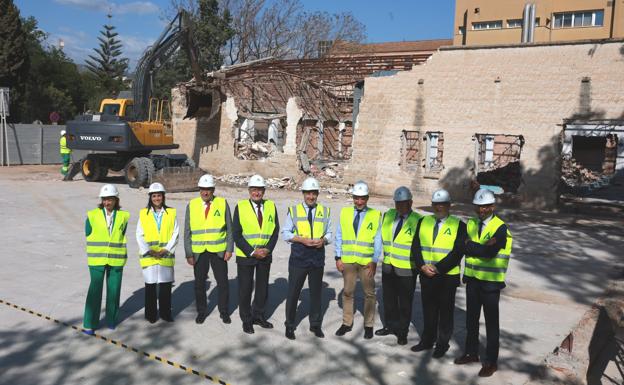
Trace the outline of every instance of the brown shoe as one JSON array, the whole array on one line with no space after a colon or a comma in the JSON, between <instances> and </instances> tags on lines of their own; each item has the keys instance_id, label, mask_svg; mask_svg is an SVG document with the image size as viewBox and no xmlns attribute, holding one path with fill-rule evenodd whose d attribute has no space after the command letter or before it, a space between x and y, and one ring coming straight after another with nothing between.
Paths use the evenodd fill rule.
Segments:
<instances>
[{"instance_id":1,"label":"brown shoe","mask_svg":"<svg viewBox=\"0 0 624 385\"><path fill-rule=\"evenodd\" d=\"M476 355L464 354L464 355L455 359L454 362L457 365L461 365L480 362L478 356Z\"/></svg>"},{"instance_id":2,"label":"brown shoe","mask_svg":"<svg viewBox=\"0 0 624 385\"><path fill-rule=\"evenodd\" d=\"M489 377L493 375L497 370L497 364L485 363L484 363L481 369L478 374L479 377Z\"/></svg>"}]
</instances>

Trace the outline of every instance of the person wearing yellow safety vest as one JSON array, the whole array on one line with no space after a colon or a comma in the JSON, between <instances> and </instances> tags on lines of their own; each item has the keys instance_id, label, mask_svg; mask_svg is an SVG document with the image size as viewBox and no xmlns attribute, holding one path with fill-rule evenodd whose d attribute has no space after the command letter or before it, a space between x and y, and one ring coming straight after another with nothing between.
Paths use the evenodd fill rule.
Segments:
<instances>
[{"instance_id":1,"label":"person wearing yellow safety vest","mask_svg":"<svg viewBox=\"0 0 624 385\"><path fill-rule=\"evenodd\" d=\"M298 301L304 283L307 277L310 294L309 319L310 323L310 330L317 338L325 338L321 327L322 321L322 282L325 260L325 246L331 242L331 228L330 209L317 202L320 186L318 181L314 178L307 178L302 184L301 189L303 194L304 202L290 207L282 231L282 238L292 246L289 261L288 290L286 304L285 334L288 339L295 340L296 314Z\"/></svg>"},{"instance_id":2,"label":"person wearing yellow safety vest","mask_svg":"<svg viewBox=\"0 0 624 385\"><path fill-rule=\"evenodd\" d=\"M126 233L128 221L130 216L128 212L120 210L119 192L114 185L106 184L101 189L99 195L101 202L98 207L88 212L85 226L87 260L91 279L86 300L83 324L85 334L93 335L99 324L103 284L106 277L106 323L110 329L115 329L118 316L123 268L127 259L127 242Z\"/></svg>"},{"instance_id":3,"label":"person wearing yellow safety vest","mask_svg":"<svg viewBox=\"0 0 624 385\"><path fill-rule=\"evenodd\" d=\"M341 210L339 222L336 227L335 245L336 257L336 267L342 273L344 282L343 299L343 320L342 324L335 334L341 337L352 330L354 311L354 294L358 276L364 291L364 338L369 339L373 337L373 332L376 300L375 287L375 274L378 260L382 251L381 228L381 215L380 211L368 207L369 191L368 185L363 180L355 183L352 190L353 206L346 207Z\"/></svg>"},{"instance_id":4,"label":"person wearing yellow safety vest","mask_svg":"<svg viewBox=\"0 0 624 385\"><path fill-rule=\"evenodd\" d=\"M198 186L200 190L200 196L190 201L186 208L184 235L184 241L187 263L194 268L196 306L198 314L195 321L199 324L203 323L207 317L208 311L206 292L206 280L211 266L217 283L218 297L218 308L221 320L227 324L231 323L228 306L229 301L228 262L232 256L234 245L232 233L232 224L229 205L225 199L214 195L216 185L213 175L205 174L199 179Z\"/></svg>"},{"instance_id":5,"label":"person wearing yellow safety vest","mask_svg":"<svg viewBox=\"0 0 624 385\"><path fill-rule=\"evenodd\" d=\"M171 292L174 275L175 249L178 241L179 233L176 208L167 207L165 199L165 187L160 183L151 183L148 192L149 197L146 208L141 209L136 230L136 238L139 249L139 260L145 284L145 318L151 323L157 322L159 315L162 320L169 322L174 322L171 312Z\"/></svg>"},{"instance_id":6,"label":"person wearing yellow safety vest","mask_svg":"<svg viewBox=\"0 0 624 385\"><path fill-rule=\"evenodd\" d=\"M71 154L72 150L67 147L67 136L65 130L61 130L59 143L60 153L62 161L62 165L61 170L62 175L67 175L71 159Z\"/></svg>"},{"instance_id":7,"label":"person wearing yellow safety vest","mask_svg":"<svg viewBox=\"0 0 624 385\"><path fill-rule=\"evenodd\" d=\"M420 342L410 349L415 352L432 349L435 342L434 358L442 358L449 349L449 341L453 334L454 320L453 321L456 290L460 283L460 269L459 265L463 256L463 246L467 236L465 223L458 218L450 214L451 201L450 194L445 190L441 189L435 191L432 196L432 203L433 215L423 217L418 223L411 250L417 268L421 271L420 278L424 327Z\"/></svg>"},{"instance_id":8,"label":"person wearing yellow safety vest","mask_svg":"<svg viewBox=\"0 0 624 385\"><path fill-rule=\"evenodd\" d=\"M253 324L258 325L263 328L272 329L273 325L267 320L264 313L268 292L270 267L272 260L272 253L277 243L279 232L279 223L275 203L270 200L263 199L266 185L263 177L259 175L252 175L248 183L249 199L240 200L234 210L233 219L233 234L236 247L236 258L238 274L239 296L239 312L243 325L243 332L250 334L254 333ZM251 299L254 283L254 271L255 273L255 294L252 306Z\"/></svg>"},{"instance_id":9,"label":"person wearing yellow safety vest","mask_svg":"<svg viewBox=\"0 0 624 385\"><path fill-rule=\"evenodd\" d=\"M497 369L497 364L499 349L499 306L500 292L505 286L506 274L511 255L512 245L512 236L507 226L495 213L495 196L490 190L481 189L476 192L473 201L477 217L469 220L467 224L468 237L464 249L465 256L464 279L466 286L466 338L464 354L454 361L458 365L479 362L479 320L482 307L485 319L487 341L486 346L486 355L479 373L479 377L490 377Z\"/></svg>"},{"instance_id":10,"label":"person wearing yellow safety vest","mask_svg":"<svg viewBox=\"0 0 624 385\"><path fill-rule=\"evenodd\" d=\"M395 190L394 194L395 208L389 210L384 214L382 222L382 236L384 255L382 267L382 286L384 306L384 327L374 333L379 336L393 334L397 336L397 344L402 345L407 345L407 337L411 320L413 299L416 279L418 274L410 251L413 239L416 234L416 227L421 215L412 211L412 195L408 187L402 186Z\"/></svg>"}]
</instances>

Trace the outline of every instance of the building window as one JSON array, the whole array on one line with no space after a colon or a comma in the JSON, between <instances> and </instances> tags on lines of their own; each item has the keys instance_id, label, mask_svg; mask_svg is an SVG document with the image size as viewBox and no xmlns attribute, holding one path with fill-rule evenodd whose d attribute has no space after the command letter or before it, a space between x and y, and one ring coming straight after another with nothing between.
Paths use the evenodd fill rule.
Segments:
<instances>
[{"instance_id":1,"label":"building window","mask_svg":"<svg viewBox=\"0 0 624 385\"><path fill-rule=\"evenodd\" d=\"M418 155L420 134L419 131L413 131L403 130L401 137L401 166L405 167L412 166L418 166L419 162L419 158Z\"/></svg>"},{"instance_id":2,"label":"building window","mask_svg":"<svg viewBox=\"0 0 624 385\"><path fill-rule=\"evenodd\" d=\"M465 28L464 26L460 26L458 29L458 33L461 35L464 35L465 33Z\"/></svg>"},{"instance_id":3,"label":"building window","mask_svg":"<svg viewBox=\"0 0 624 385\"><path fill-rule=\"evenodd\" d=\"M522 26L523 20L521 19L508 19L507 22L507 28L521 28Z\"/></svg>"},{"instance_id":4,"label":"building window","mask_svg":"<svg viewBox=\"0 0 624 385\"><path fill-rule=\"evenodd\" d=\"M554 28L570 28L583 27L604 26L604 10L595 10L593 11L572 12L558 13L554 13Z\"/></svg>"},{"instance_id":5,"label":"building window","mask_svg":"<svg viewBox=\"0 0 624 385\"><path fill-rule=\"evenodd\" d=\"M472 29L475 30L497 29L502 29L502 20L497 21L477 22L472 24Z\"/></svg>"},{"instance_id":6,"label":"building window","mask_svg":"<svg viewBox=\"0 0 624 385\"><path fill-rule=\"evenodd\" d=\"M508 135L476 134L475 172L477 181L480 185L491 185L501 187L506 192L516 193L522 182L522 168L520 164L521 151L524 144L524 138L520 135Z\"/></svg>"},{"instance_id":7,"label":"building window","mask_svg":"<svg viewBox=\"0 0 624 385\"><path fill-rule=\"evenodd\" d=\"M442 170L443 166L442 162L443 154L443 133L439 132L427 132L426 135L427 146L426 149L427 150L425 163L425 167L427 171L434 172L438 172Z\"/></svg>"}]
</instances>

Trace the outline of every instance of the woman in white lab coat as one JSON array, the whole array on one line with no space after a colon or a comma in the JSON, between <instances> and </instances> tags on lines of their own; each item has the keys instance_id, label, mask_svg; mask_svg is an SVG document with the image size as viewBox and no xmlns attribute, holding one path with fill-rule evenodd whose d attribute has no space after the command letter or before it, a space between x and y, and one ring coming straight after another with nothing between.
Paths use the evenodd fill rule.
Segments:
<instances>
[{"instance_id":1,"label":"woman in white lab coat","mask_svg":"<svg viewBox=\"0 0 624 385\"><path fill-rule=\"evenodd\" d=\"M175 248L178 242L179 230L177 220L176 209L169 207L165 204L165 190L163 185L159 183L152 183L149 188L149 198L147 206L141 210L136 231L136 237L139 248L139 255L145 283L145 318L151 323L155 323L159 317L168 322L173 322L171 310L171 291L174 278Z\"/></svg>"}]
</instances>

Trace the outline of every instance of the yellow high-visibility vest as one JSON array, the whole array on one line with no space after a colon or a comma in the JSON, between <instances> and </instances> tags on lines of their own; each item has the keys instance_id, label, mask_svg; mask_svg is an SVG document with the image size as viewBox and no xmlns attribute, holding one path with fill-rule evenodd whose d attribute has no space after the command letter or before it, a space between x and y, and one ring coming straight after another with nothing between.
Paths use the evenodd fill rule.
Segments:
<instances>
[{"instance_id":1,"label":"yellow high-visibility vest","mask_svg":"<svg viewBox=\"0 0 624 385\"><path fill-rule=\"evenodd\" d=\"M189 205L191 239L192 249L193 253L200 254L206 251L214 253L219 252L224 252L227 246L226 241L226 199L219 197L213 198L208 216L205 216L205 207L202 199L199 197L192 200Z\"/></svg>"},{"instance_id":2,"label":"yellow high-visibility vest","mask_svg":"<svg viewBox=\"0 0 624 385\"><path fill-rule=\"evenodd\" d=\"M411 258L411 246L416 230L417 222L422 216L412 211L403 223L400 232L394 240L393 223L398 214L396 209L390 209L384 216L382 226L382 235L384 254L384 264L390 264L397 268L404 269L412 269Z\"/></svg>"},{"instance_id":3,"label":"yellow high-visibility vest","mask_svg":"<svg viewBox=\"0 0 624 385\"><path fill-rule=\"evenodd\" d=\"M166 246L171 239L173 235L177 214L176 209L172 208L163 209L160 232L152 211L144 207L140 212L140 222L144 235L144 239L151 250L158 251ZM139 255L140 259L140 264L142 268L154 265L170 266L174 266L175 260L175 255L168 252L160 258L154 258L148 254L144 255Z\"/></svg>"},{"instance_id":4,"label":"yellow high-visibility vest","mask_svg":"<svg viewBox=\"0 0 624 385\"><path fill-rule=\"evenodd\" d=\"M505 248L500 250L494 258L482 258L475 256L466 255L465 260L464 276L471 277L481 280L496 282L504 282L511 254L512 246L512 235L507 228L506 239L506 244ZM484 244L492 238L500 226L505 224L499 217L493 216L492 218L482 230L480 238L478 234L479 222L478 218L471 218L467 224L467 233L471 240L480 244Z\"/></svg>"},{"instance_id":5,"label":"yellow high-visibility vest","mask_svg":"<svg viewBox=\"0 0 624 385\"><path fill-rule=\"evenodd\" d=\"M434 264L445 258L452 250L456 240L460 222L459 218L452 216L447 217L443 224L439 228L435 241L433 238L433 233L436 221L434 214L423 218L420 225L419 238L422 256L425 264ZM461 272L459 266L455 266L446 274L451 275L457 275Z\"/></svg>"},{"instance_id":6,"label":"yellow high-visibility vest","mask_svg":"<svg viewBox=\"0 0 624 385\"><path fill-rule=\"evenodd\" d=\"M66 142L66 136L64 135L62 136L61 137L59 142L60 150L60 154L69 154L71 153L71 149L68 148Z\"/></svg>"},{"instance_id":7,"label":"yellow high-visibility vest","mask_svg":"<svg viewBox=\"0 0 624 385\"><path fill-rule=\"evenodd\" d=\"M360 223L358 232L356 237L353 225L355 209L352 205L351 207L346 207L341 210L340 219L342 238L341 260L345 263L356 263L362 265L366 265L372 262L374 254L374 239L379 228L381 215L380 211L371 208L367 208L365 215Z\"/></svg>"},{"instance_id":8,"label":"yellow high-visibility vest","mask_svg":"<svg viewBox=\"0 0 624 385\"><path fill-rule=\"evenodd\" d=\"M130 216L128 212L120 210L115 210L113 215L114 221L112 231L109 235L104 209L96 208L87 213L88 218L91 228L91 234L87 236L86 249L89 266L102 266L106 265L113 266L124 266L127 259L127 239L124 233Z\"/></svg>"},{"instance_id":9,"label":"yellow high-visibility vest","mask_svg":"<svg viewBox=\"0 0 624 385\"><path fill-rule=\"evenodd\" d=\"M262 228L259 224L257 215L249 199L239 201L237 205L238 209L239 220L241 225L243 238L255 249L262 248L267 245L275 229L276 209L273 201L267 200L263 201L263 215ZM248 257L240 248L236 247L236 257Z\"/></svg>"},{"instance_id":10,"label":"yellow high-visibility vest","mask_svg":"<svg viewBox=\"0 0 624 385\"><path fill-rule=\"evenodd\" d=\"M313 228L311 229L308 220L306 210L302 203L297 205L289 207L289 214L295 227L296 234L304 238L311 238L312 235L316 239L321 239L328 231L328 225L330 217L330 209L319 204L316 205L315 215L313 219Z\"/></svg>"}]
</instances>

